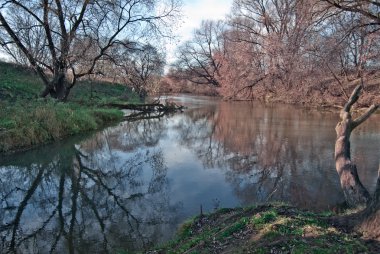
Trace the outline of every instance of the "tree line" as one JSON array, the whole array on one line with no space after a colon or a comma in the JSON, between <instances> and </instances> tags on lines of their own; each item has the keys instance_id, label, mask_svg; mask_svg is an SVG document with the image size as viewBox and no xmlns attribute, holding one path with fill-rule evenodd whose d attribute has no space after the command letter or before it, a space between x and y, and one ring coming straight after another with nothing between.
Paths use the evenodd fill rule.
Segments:
<instances>
[{"instance_id":1,"label":"tree line","mask_svg":"<svg viewBox=\"0 0 380 254\"><path fill-rule=\"evenodd\" d=\"M325 0L234 0L232 8L225 20L215 21L206 20L194 31L192 39L179 46L176 53L177 60L171 67L164 82L159 82L164 73L165 55L158 45L170 34L171 24L180 16L180 0L162 0L148 1L136 0L96 1L60 0L49 1L45 0L14 0L10 1L0 0L0 45L15 61L34 68L46 87L41 93L42 97L50 96L60 100L66 100L71 90L81 78L91 77L126 83L143 97L149 92L158 91L160 85L169 83L169 87L181 86L177 90L182 91L186 85L193 84L190 91L212 88L223 97L233 99L260 99L267 100L280 97L284 101L294 102L300 98L306 102L326 103L336 102L341 104L347 100L354 84L360 80L366 81L363 104L367 106L380 97L378 86L373 81L379 68L380 37L379 1Z\"/></svg>"},{"instance_id":2,"label":"tree line","mask_svg":"<svg viewBox=\"0 0 380 254\"><path fill-rule=\"evenodd\" d=\"M303 0L234 0L231 11L225 20L215 21L206 20L194 31L192 39L182 44L176 52L178 60L172 66L169 75L171 81L216 87L222 97L234 99L263 99L285 95L291 100L301 97L306 98L322 98L318 102L330 99L335 102L337 97L344 101L349 98L352 84L359 79L369 80L374 78L374 73L379 69L380 37L379 1ZM378 86L369 82L366 91L374 90L378 91ZM371 103L372 96L366 104Z\"/></svg>"}]
</instances>

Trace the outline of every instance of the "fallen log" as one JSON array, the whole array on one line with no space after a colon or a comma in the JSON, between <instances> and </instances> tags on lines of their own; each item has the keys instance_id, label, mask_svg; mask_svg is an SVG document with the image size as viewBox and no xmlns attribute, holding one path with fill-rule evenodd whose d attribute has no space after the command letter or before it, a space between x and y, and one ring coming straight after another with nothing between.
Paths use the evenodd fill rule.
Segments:
<instances>
[{"instance_id":1,"label":"fallen log","mask_svg":"<svg viewBox=\"0 0 380 254\"><path fill-rule=\"evenodd\" d=\"M114 108L130 110L134 111L134 112L124 116L124 119L128 121L136 121L146 119L158 119L170 113L178 112L182 112L185 108L184 106L175 104L174 102L170 102L166 101L165 104L160 103L156 101L152 103L146 104L131 104L113 103L107 104L108 107L112 107Z\"/></svg>"},{"instance_id":2,"label":"fallen log","mask_svg":"<svg viewBox=\"0 0 380 254\"><path fill-rule=\"evenodd\" d=\"M120 109L125 109L132 110L149 113L156 112L174 112L178 111L182 112L185 108L184 106L175 104L176 103L171 102L167 102L166 104L159 103L143 104L125 104L113 103L107 104L108 107L112 107Z\"/></svg>"},{"instance_id":3,"label":"fallen log","mask_svg":"<svg viewBox=\"0 0 380 254\"><path fill-rule=\"evenodd\" d=\"M168 114L166 113L168 112L155 112L151 113L143 112L136 112L138 113L134 113L124 116L124 120L128 121L129 122L133 122L141 120L145 120L158 119Z\"/></svg>"}]
</instances>

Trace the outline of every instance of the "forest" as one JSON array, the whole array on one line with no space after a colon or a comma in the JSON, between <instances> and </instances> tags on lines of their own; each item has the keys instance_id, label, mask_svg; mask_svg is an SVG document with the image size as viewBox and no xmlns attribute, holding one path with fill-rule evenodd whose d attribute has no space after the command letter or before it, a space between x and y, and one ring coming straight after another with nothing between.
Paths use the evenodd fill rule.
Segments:
<instances>
[{"instance_id":1,"label":"forest","mask_svg":"<svg viewBox=\"0 0 380 254\"><path fill-rule=\"evenodd\" d=\"M374 103L379 103L379 22L379 1L366 1L264 0L235 0L230 13L225 20L215 21L206 20L194 31L192 39L186 42L176 50L176 60L163 82L167 91L197 92L211 94L217 94L227 99L240 100L258 99L264 101L279 101L291 103L301 103L315 105L342 105L349 97L350 93L357 84L363 83L364 91L361 102L361 106L368 106Z\"/></svg>"}]
</instances>

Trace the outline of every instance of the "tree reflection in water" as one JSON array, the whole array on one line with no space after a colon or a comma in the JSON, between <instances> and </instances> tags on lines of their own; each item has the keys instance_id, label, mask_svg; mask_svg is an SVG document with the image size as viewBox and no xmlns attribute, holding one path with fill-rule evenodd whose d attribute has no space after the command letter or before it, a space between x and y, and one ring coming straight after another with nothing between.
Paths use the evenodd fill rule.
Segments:
<instances>
[{"instance_id":1,"label":"tree reflection in water","mask_svg":"<svg viewBox=\"0 0 380 254\"><path fill-rule=\"evenodd\" d=\"M171 205L168 193L167 169L160 149L153 147L160 135L160 128L145 128L144 124L151 127L149 121L139 122L139 126L125 125L120 127L136 139L128 139L129 143L118 142L123 140L115 137L114 131L121 131L116 128L96 134L94 138L84 142L79 146L72 143L56 149L40 149L27 159L23 158L19 162L14 156L12 162L0 168L1 179L0 190L2 208L1 217L1 253L105 253L113 252L118 249L143 249L168 238L168 233L175 230L167 228L177 224L175 214L180 205ZM137 146L146 146L145 150L130 154L121 152Z\"/></svg>"},{"instance_id":2,"label":"tree reflection in water","mask_svg":"<svg viewBox=\"0 0 380 254\"><path fill-rule=\"evenodd\" d=\"M270 201L285 201L308 209L326 209L342 201L343 197L339 185L339 180L335 173L333 158L335 115L322 112L297 109L290 106L264 106L256 103L240 102L222 102L207 108L190 110L187 114L189 117L180 122L177 127L182 145L191 147L202 161L205 168L223 168L226 181L230 183L241 203L245 205ZM376 178L376 172L367 172L365 176L368 185L374 186ZM376 154L372 154L367 163L376 163Z\"/></svg>"},{"instance_id":3,"label":"tree reflection in water","mask_svg":"<svg viewBox=\"0 0 380 254\"><path fill-rule=\"evenodd\" d=\"M178 224L190 216L197 215L201 204L205 212L219 206L226 207L255 204L268 201L283 201L310 209L326 209L343 200L333 161L336 115L303 110L285 106L264 106L256 103L240 102L211 102L188 110L184 113L160 119L146 119L124 123L97 133L81 142L75 140L49 146L18 155L0 159L0 220L1 253L104 253L145 248L163 241L173 235ZM354 135L353 158L360 158L362 167L379 163L378 150L372 149L366 154L357 154L355 146L363 145L377 147L379 140L379 130L375 120L368 123ZM361 177L366 186L375 186L377 172L362 171Z\"/></svg>"}]
</instances>

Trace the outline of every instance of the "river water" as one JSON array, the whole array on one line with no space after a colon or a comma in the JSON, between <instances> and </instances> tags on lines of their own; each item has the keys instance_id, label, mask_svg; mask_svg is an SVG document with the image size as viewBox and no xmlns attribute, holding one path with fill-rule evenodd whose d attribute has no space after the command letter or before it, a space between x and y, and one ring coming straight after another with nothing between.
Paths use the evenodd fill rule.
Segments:
<instances>
[{"instance_id":1,"label":"river water","mask_svg":"<svg viewBox=\"0 0 380 254\"><path fill-rule=\"evenodd\" d=\"M335 113L304 109L286 105L265 105L255 102L225 102L205 97L182 96L169 98L188 107L184 112L162 117L125 122L92 134L82 135L26 152L0 158L0 237L0 253L116 253L123 250L140 250L165 241L171 238L180 224L190 217L224 207L244 206L276 201L281 201L312 210L326 210L343 201L333 159L335 136L334 128L339 116ZM357 163L362 182L370 191L374 189L380 154L380 115L375 115L355 131L352 137L352 158Z\"/></svg>"}]
</instances>

